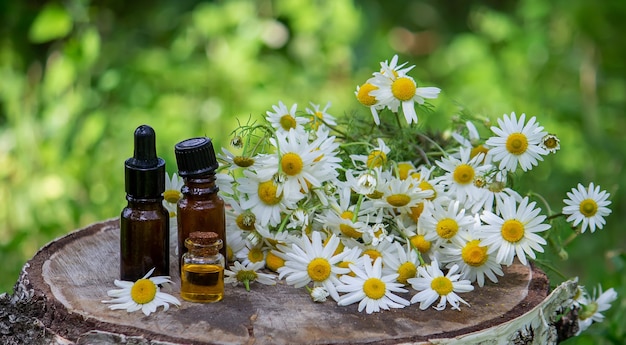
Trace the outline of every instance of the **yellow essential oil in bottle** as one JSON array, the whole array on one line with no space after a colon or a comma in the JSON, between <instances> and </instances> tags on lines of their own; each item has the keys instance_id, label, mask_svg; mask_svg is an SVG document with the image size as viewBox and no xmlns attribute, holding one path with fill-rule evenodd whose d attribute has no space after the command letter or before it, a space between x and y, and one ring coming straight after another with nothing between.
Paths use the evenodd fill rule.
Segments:
<instances>
[{"instance_id":1,"label":"yellow essential oil in bottle","mask_svg":"<svg viewBox=\"0 0 626 345\"><path fill-rule=\"evenodd\" d=\"M225 260L220 251L223 245L217 234L213 232L191 232L185 242L185 247L189 250L182 256L181 279L181 296L184 300L203 303L216 302L223 299L224 291L224 270Z\"/></svg>"}]
</instances>

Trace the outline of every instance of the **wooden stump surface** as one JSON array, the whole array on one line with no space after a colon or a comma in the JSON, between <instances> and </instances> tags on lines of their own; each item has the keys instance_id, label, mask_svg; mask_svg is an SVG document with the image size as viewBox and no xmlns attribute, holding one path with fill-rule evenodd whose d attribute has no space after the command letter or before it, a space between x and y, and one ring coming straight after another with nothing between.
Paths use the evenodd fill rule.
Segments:
<instances>
[{"instance_id":1,"label":"wooden stump surface","mask_svg":"<svg viewBox=\"0 0 626 345\"><path fill-rule=\"evenodd\" d=\"M175 253L176 237L172 233L171 274L175 284L169 292L181 300L182 307L173 306L165 313L161 309L147 317L142 312L111 311L100 301L108 299L107 290L116 288L112 282L119 277L119 219L111 219L79 230L46 245L28 262L20 279L33 291L32 296L45 304L40 319L48 329L71 342L80 343L95 343L96 339L122 338L135 337L146 340L151 344L167 343L186 344L366 344L427 343L436 339L451 338L486 330L510 321L538 306L548 295L549 285L545 274L538 269L516 264L504 268L505 273L498 284L487 283L471 292L461 295L472 307L462 305L461 310L420 310L417 305L372 314L358 313L357 304L339 307L332 299L324 303L313 303L305 288L297 289L280 282L275 287L252 283L250 293L241 286L233 287L227 284L224 300L214 304L200 304L183 301L179 295L180 277ZM417 292L410 290L404 297L409 299Z\"/></svg>"}]
</instances>

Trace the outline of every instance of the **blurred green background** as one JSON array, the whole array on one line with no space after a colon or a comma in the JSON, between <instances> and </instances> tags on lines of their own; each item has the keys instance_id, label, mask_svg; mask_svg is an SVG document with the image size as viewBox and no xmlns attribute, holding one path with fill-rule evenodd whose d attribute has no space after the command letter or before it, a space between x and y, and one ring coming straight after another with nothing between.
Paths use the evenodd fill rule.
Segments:
<instances>
[{"instance_id":1,"label":"blurred green background","mask_svg":"<svg viewBox=\"0 0 626 345\"><path fill-rule=\"evenodd\" d=\"M561 138L561 150L524 177L521 187L541 193L558 211L567 192L578 183L596 182L612 194L612 213L604 229L578 239L568 246L569 260L562 262L554 255L546 256L569 277L576 276L591 290L598 284L616 289L620 295L604 323L594 325L582 336L566 341L570 344L622 344L625 337L626 297L625 238L622 227L626 213L621 186L626 185L626 174L622 174L626 147L626 39L626 2L620 0L421 1L348 0L320 1L284 0L236 1L178 1L0 0L0 292L10 292L22 266L42 245L73 230L117 215L125 205L123 163L132 153L132 132L144 122L156 129L158 154L166 159L168 173L176 172L173 144L188 137L206 135L213 138L218 149L227 144L238 119L258 118L279 101L298 104L302 112L309 101L324 105L331 100L330 113L339 116L365 110L354 100L354 89L377 69L379 62L399 53L401 60L418 66L410 73L421 83L443 89L433 114L419 118L426 128L440 128L450 123L452 116L464 112L494 120L511 111L537 116L540 123ZM549 272L555 285L561 278Z\"/></svg>"}]
</instances>

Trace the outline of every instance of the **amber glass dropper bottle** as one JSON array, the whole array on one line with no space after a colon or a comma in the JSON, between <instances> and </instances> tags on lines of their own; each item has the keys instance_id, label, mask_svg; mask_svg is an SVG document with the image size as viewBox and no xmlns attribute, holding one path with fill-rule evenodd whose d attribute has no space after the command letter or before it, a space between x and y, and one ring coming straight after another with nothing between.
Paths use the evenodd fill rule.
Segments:
<instances>
[{"instance_id":1,"label":"amber glass dropper bottle","mask_svg":"<svg viewBox=\"0 0 626 345\"><path fill-rule=\"evenodd\" d=\"M155 267L154 276L169 276L169 213L164 207L162 203L165 186L165 161L156 155L156 136L154 130L145 124L134 130L134 155L125 161L125 188L128 205L121 211L120 224L120 279L128 281L135 281L141 278L151 269Z\"/></svg>"},{"instance_id":2,"label":"amber glass dropper bottle","mask_svg":"<svg viewBox=\"0 0 626 345\"><path fill-rule=\"evenodd\" d=\"M224 200L218 195L219 189L215 182L218 165L211 139L203 136L182 141L175 145L175 153L179 175L184 179L184 185L181 189L183 196L178 202L177 210L179 269L180 271L182 255L186 252L185 241L191 232L215 232L222 241L223 247L219 250L226 259L226 241Z\"/></svg>"}]
</instances>

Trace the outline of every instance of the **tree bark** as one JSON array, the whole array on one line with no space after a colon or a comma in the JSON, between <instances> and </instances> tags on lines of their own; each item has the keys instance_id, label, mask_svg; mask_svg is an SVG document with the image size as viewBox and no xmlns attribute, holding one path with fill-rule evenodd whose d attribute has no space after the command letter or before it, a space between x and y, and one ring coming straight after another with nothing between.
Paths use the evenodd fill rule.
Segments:
<instances>
[{"instance_id":1,"label":"tree bark","mask_svg":"<svg viewBox=\"0 0 626 345\"><path fill-rule=\"evenodd\" d=\"M0 296L0 339L2 344L357 344L511 344L555 344L559 339L562 320L557 321L557 314L576 291L576 281L568 281L550 293L547 276L538 269L517 263L505 268L505 276L496 284L488 283L462 296L472 307L462 306L461 311L449 310L437 311L432 308L422 311L416 305L369 315L357 312L357 304L341 308L331 300L325 303L313 303L305 289L296 289L280 282L275 286L267 286L253 283L249 293L242 287L226 286L224 301L211 304L200 304L183 301L181 307L173 307L164 313L161 309L147 317L140 312L112 311L101 301L108 299L107 290L114 289L113 281L119 278L119 219L111 219L71 233L44 246L24 267L13 294ZM171 254L171 274L175 285L168 292L179 298L179 276L173 240ZM410 299L413 292L402 297Z\"/></svg>"}]
</instances>

